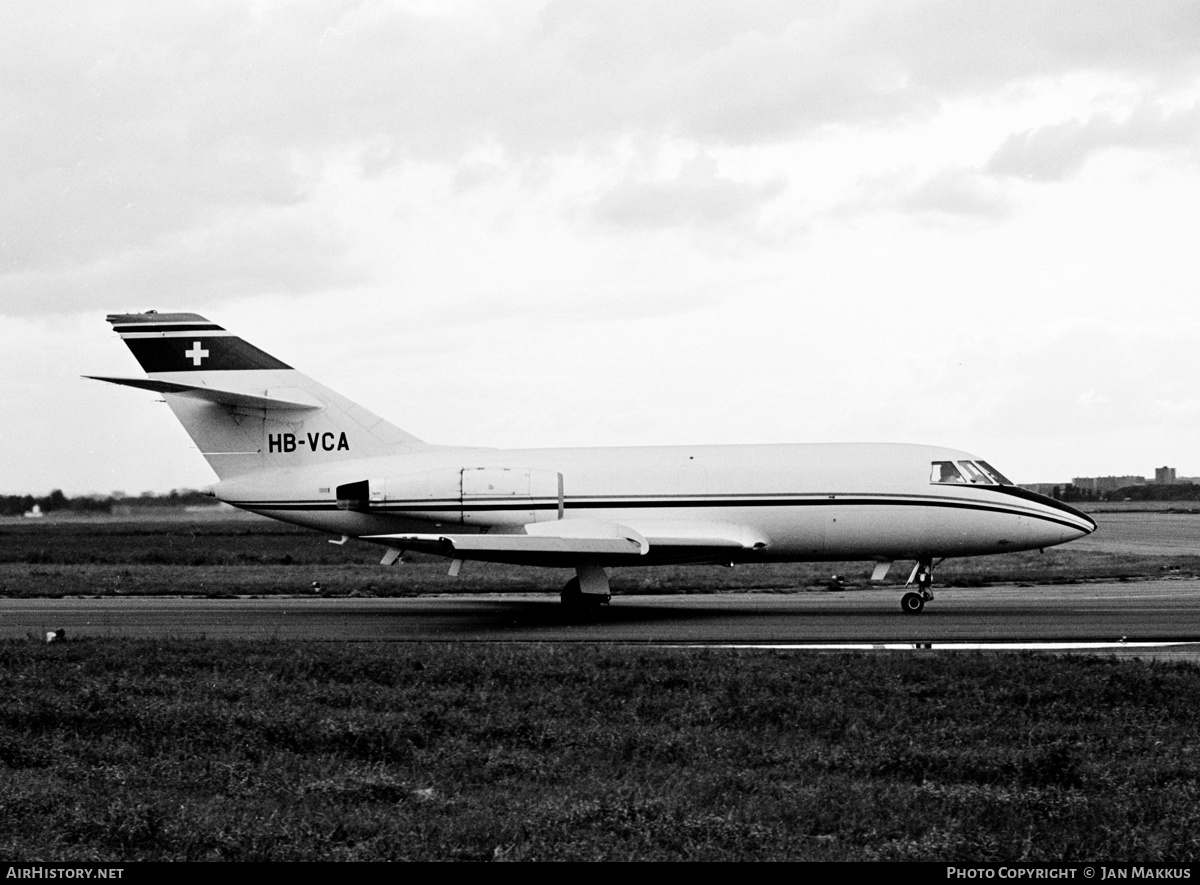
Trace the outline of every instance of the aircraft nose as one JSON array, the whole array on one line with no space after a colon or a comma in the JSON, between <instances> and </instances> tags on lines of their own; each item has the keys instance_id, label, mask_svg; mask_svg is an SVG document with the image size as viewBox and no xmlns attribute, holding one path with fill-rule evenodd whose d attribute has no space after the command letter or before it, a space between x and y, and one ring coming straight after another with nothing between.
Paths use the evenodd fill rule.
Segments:
<instances>
[{"instance_id":1,"label":"aircraft nose","mask_svg":"<svg viewBox=\"0 0 1200 885\"><path fill-rule=\"evenodd\" d=\"M1091 535L1098 527L1096 521L1090 516L1072 507L1069 507L1059 502L1059 511L1073 517L1071 521L1076 534L1068 540L1075 540Z\"/></svg>"},{"instance_id":2,"label":"aircraft nose","mask_svg":"<svg viewBox=\"0 0 1200 885\"><path fill-rule=\"evenodd\" d=\"M1086 537L1096 530L1096 521L1086 513L1060 501L1055 501L1055 510L1068 517L1076 534L1062 540L1067 541L1077 541L1082 537Z\"/></svg>"},{"instance_id":3,"label":"aircraft nose","mask_svg":"<svg viewBox=\"0 0 1200 885\"><path fill-rule=\"evenodd\" d=\"M1056 526L1044 525L1043 530L1046 534L1045 546L1055 546L1060 544L1073 542L1090 535L1097 529L1097 524L1092 518L1077 511L1069 515L1062 509L1056 508L1057 513Z\"/></svg>"},{"instance_id":4,"label":"aircraft nose","mask_svg":"<svg viewBox=\"0 0 1200 885\"><path fill-rule=\"evenodd\" d=\"M1095 520L1089 515L1073 507L1066 505L1061 502L1055 502L1059 511L1073 517L1076 529L1079 533L1078 537L1085 537L1095 532L1098 526Z\"/></svg>"},{"instance_id":5,"label":"aircraft nose","mask_svg":"<svg viewBox=\"0 0 1200 885\"><path fill-rule=\"evenodd\" d=\"M1097 523L1093 518L1070 504L1024 489L1008 492L1028 501L1041 505L1045 514L1057 527L1050 532L1057 535L1057 539L1047 544L1056 544L1069 542L1088 536L1097 530Z\"/></svg>"}]
</instances>

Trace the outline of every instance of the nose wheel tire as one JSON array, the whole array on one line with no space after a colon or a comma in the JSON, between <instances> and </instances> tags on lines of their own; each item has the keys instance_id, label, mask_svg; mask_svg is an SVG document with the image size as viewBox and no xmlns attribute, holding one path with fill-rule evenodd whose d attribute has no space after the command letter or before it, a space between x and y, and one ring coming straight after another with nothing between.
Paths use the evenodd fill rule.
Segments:
<instances>
[{"instance_id":1,"label":"nose wheel tire","mask_svg":"<svg viewBox=\"0 0 1200 885\"><path fill-rule=\"evenodd\" d=\"M913 592L905 593L901 600L901 608L904 613L909 614L918 614L923 610L925 601L920 594Z\"/></svg>"}]
</instances>

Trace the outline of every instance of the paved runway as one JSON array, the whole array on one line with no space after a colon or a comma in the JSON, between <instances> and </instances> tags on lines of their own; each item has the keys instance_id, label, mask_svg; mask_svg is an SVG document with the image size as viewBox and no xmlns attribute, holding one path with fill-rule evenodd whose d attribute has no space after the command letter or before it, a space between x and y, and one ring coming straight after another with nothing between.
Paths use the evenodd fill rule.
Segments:
<instances>
[{"instance_id":1,"label":"paved runway","mask_svg":"<svg viewBox=\"0 0 1200 885\"><path fill-rule=\"evenodd\" d=\"M555 596L441 596L410 599L282 598L215 600L191 598L91 598L0 600L0 638L43 637L47 631L64 627L68 636L344 640L359 641L499 641L761 644L1096 642L1200 642L1200 580L941 590L920 616L900 613L896 589L790 594L749 593L717 595L621 596L597 612L572 616L562 610Z\"/></svg>"}]
</instances>

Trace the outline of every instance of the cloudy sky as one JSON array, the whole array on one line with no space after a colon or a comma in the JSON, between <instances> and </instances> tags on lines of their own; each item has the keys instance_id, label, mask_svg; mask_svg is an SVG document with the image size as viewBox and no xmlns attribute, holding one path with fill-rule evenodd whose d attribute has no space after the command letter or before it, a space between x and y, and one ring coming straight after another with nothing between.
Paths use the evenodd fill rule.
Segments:
<instances>
[{"instance_id":1,"label":"cloudy sky","mask_svg":"<svg viewBox=\"0 0 1200 885\"><path fill-rule=\"evenodd\" d=\"M1190 0L686 2L342 2L66 3L8 0L0 10L0 389L8 418L0 427L0 493L154 491L206 485L214 476L155 395L79 379L82 374L139 375L138 366L104 321L106 312L174 309L199 312L431 442L504 446L841 441L921 441L975 451L1021 483L1151 471L1164 463L1200 475L1200 5Z\"/></svg>"}]
</instances>

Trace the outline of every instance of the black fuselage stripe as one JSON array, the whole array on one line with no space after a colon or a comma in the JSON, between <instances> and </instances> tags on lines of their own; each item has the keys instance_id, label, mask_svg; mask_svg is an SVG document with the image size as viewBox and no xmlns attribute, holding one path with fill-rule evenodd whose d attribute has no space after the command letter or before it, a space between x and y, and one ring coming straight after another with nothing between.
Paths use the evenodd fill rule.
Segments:
<instances>
[{"instance_id":1,"label":"black fuselage stripe","mask_svg":"<svg viewBox=\"0 0 1200 885\"><path fill-rule=\"evenodd\" d=\"M1096 527L1095 520L1076 508L1063 502L1031 491L1018 486L1007 486L987 487L989 493L1006 495L1022 500L1026 500L1047 507L1051 507L1076 518L1090 522L1094 531Z\"/></svg>"},{"instance_id":2,"label":"black fuselage stripe","mask_svg":"<svg viewBox=\"0 0 1200 885\"><path fill-rule=\"evenodd\" d=\"M897 506L947 508L999 513L1041 520L1076 530L1084 530L1079 524L1048 514L990 504L960 500L855 498L847 496L823 499L721 499L717 500L659 499L636 498L625 501L576 499L566 498L563 505L565 510L612 510L680 508L797 507ZM496 503L468 502L463 504L455 499L440 503L422 502L388 502L383 505L371 505L369 511L353 511L382 515L456 511L479 512L558 511L558 499L550 500ZM336 503L321 501L236 502L230 500L231 505L250 510L333 512L340 510Z\"/></svg>"}]
</instances>

